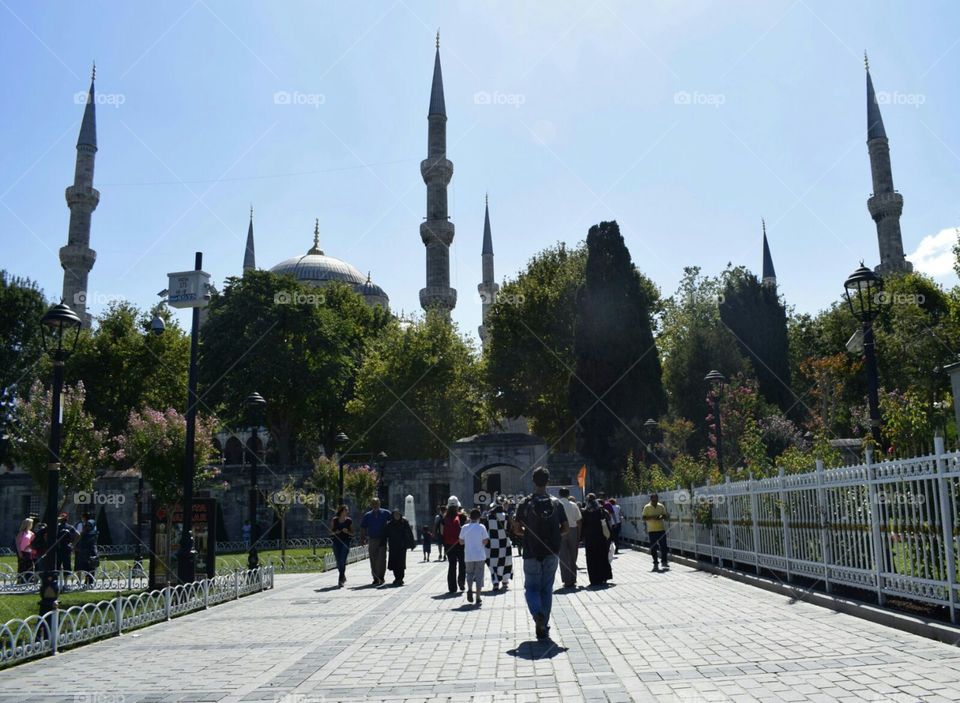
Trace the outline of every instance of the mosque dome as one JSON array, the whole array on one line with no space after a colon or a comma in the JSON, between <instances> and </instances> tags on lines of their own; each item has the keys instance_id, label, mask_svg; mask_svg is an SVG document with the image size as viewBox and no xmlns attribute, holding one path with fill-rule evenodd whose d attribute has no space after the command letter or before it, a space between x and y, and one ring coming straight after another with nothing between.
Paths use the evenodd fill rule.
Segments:
<instances>
[{"instance_id":1,"label":"mosque dome","mask_svg":"<svg viewBox=\"0 0 960 703\"><path fill-rule=\"evenodd\" d=\"M314 232L314 244L306 254L289 258L277 264L269 270L274 273L290 275L306 285L319 287L332 282L339 282L349 285L359 294L363 296L368 305L373 306L379 305L385 308L389 306L389 298L382 288L371 281L369 274L365 277L359 270L349 263L325 254L319 247L319 226L317 221Z\"/></svg>"}]
</instances>

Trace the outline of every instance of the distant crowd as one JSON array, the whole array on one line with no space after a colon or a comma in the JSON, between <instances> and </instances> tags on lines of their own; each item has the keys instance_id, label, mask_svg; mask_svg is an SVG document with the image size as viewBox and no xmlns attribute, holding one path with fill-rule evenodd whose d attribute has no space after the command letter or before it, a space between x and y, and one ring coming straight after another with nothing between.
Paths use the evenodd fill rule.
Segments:
<instances>
[{"instance_id":1,"label":"distant crowd","mask_svg":"<svg viewBox=\"0 0 960 703\"><path fill-rule=\"evenodd\" d=\"M99 565L98 540L98 531L96 523L89 512L82 512L77 523L70 522L68 513L64 512L59 515L56 527L54 549L56 557L56 570L82 572L87 583L93 583L93 575ZM22 520L14 541L18 564L18 583L26 583L33 573L43 568L42 559L47 550L47 523L41 522L35 513Z\"/></svg>"}]
</instances>

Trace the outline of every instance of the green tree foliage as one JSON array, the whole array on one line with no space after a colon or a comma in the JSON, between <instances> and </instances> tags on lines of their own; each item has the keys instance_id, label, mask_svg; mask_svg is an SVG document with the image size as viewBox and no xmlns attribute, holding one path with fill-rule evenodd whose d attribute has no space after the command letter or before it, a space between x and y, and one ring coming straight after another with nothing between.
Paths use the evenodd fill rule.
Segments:
<instances>
[{"instance_id":1,"label":"green tree foliage","mask_svg":"<svg viewBox=\"0 0 960 703\"><path fill-rule=\"evenodd\" d=\"M0 270L0 392L20 386L27 390L37 377L36 366L42 355L40 321L47 307L41 290L30 280L10 276L6 271Z\"/></svg>"},{"instance_id":2,"label":"green tree foliage","mask_svg":"<svg viewBox=\"0 0 960 703\"><path fill-rule=\"evenodd\" d=\"M333 284L320 289L305 287L292 278L263 271L247 271L242 278L228 278L224 291L211 298L208 318L202 330L201 395L203 406L217 409L226 421L239 422L244 416L243 399L256 390L267 400L266 424L274 436L280 463L290 463L308 452L308 448L322 444L328 456L334 451L336 435L347 425L346 405L354 395L355 380L369 339L386 324L388 313L367 307L362 298L344 285Z\"/></svg>"},{"instance_id":3,"label":"green tree foliage","mask_svg":"<svg viewBox=\"0 0 960 703\"><path fill-rule=\"evenodd\" d=\"M786 412L795 407L795 400L791 388L790 362L788 341L786 311L780 300L775 287L762 285L759 279L743 267L727 268L723 275L723 292L719 304L720 319L735 338L742 354L749 360L761 394L769 402Z\"/></svg>"},{"instance_id":4,"label":"green tree foliage","mask_svg":"<svg viewBox=\"0 0 960 703\"><path fill-rule=\"evenodd\" d=\"M362 512L366 510L377 493L378 479L377 472L368 466L345 467L345 493L353 498L353 504L355 511Z\"/></svg>"},{"instance_id":5,"label":"green tree foliage","mask_svg":"<svg viewBox=\"0 0 960 703\"><path fill-rule=\"evenodd\" d=\"M590 228L587 239L587 257L584 283L578 292L574 344L575 372L570 379L570 406L578 422L577 438L578 450L593 461L608 482L616 478L630 451L639 452L643 445L641 438L642 424L648 418L657 418L666 411L666 399L662 384L659 354L653 337L652 310L656 297L655 288L644 280L634 266L616 222L604 222Z\"/></svg>"},{"instance_id":6,"label":"green tree foliage","mask_svg":"<svg viewBox=\"0 0 960 703\"><path fill-rule=\"evenodd\" d=\"M430 313L425 319L402 325L396 322L389 324L370 346L357 378L355 398L349 403L355 447L371 453L383 451L395 458L447 457L449 441L483 431L483 421L480 370L475 351L469 342L460 336L456 328L441 316Z\"/></svg>"},{"instance_id":7,"label":"green tree foliage","mask_svg":"<svg viewBox=\"0 0 960 703\"><path fill-rule=\"evenodd\" d=\"M574 333L577 293L585 278L586 250L583 246L573 249L560 244L536 254L516 279L505 282L491 311L486 325L490 335L484 373L490 393L493 413L501 417L527 417L534 433L566 450L573 449L575 417L569 406L569 379L574 367Z\"/></svg>"},{"instance_id":8,"label":"green tree foliage","mask_svg":"<svg viewBox=\"0 0 960 703\"><path fill-rule=\"evenodd\" d=\"M314 460L312 472L305 482L309 490L323 497L323 503L331 514L338 508L339 468L338 462L322 454Z\"/></svg>"},{"instance_id":9,"label":"green tree foliage","mask_svg":"<svg viewBox=\"0 0 960 703\"><path fill-rule=\"evenodd\" d=\"M101 468L108 459L105 434L96 427L92 416L83 408L86 395L82 382L72 386L65 386L63 391L60 462L60 486L64 496L69 500L74 492L91 490L96 469ZM31 475L40 492L45 492L47 484L47 468L52 458L49 449L52 393L38 381L33 382L28 399L21 399L17 409L17 420L14 426L12 447L14 461Z\"/></svg>"},{"instance_id":10,"label":"green tree foliage","mask_svg":"<svg viewBox=\"0 0 960 703\"><path fill-rule=\"evenodd\" d=\"M160 336L149 333L154 311L143 312L128 302L112 303L105 313L98 317L95 331L82 334L76 350L65 365L68 381L82 380L90 390L86 399L86 408L97 424L114 436L125 431L130 411L151 408L178 407L185 410L189 353L189 339L166 308L156 311L166 320L166 331Z\"/></svg>"}]
</instances>

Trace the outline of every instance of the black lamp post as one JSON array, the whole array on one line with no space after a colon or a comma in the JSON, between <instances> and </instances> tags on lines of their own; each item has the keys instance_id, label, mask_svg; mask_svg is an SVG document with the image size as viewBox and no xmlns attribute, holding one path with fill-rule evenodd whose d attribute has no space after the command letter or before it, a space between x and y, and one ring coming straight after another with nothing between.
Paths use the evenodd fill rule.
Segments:
<instances>
[{"instance_id":1,"label":"black lamp post","mask_svg":"<svg viewBox=\"0 0 960 703\"><path fill-rule=\"evenodd\" d=\"M61 399L64 381L64 361L75 349L82 324L81 318L62 302L50 308L41 320L43 350L53 358L53 378L47 485L46 522L43 563L40 591L41 597L39 612L41 616L59 607L58 602L60 587L57 571L56 550L59 498L61 434Z\"/></svg>"},{"instance_id":2,"label":"black lamp post","mask_svg":"<svg viewBox=\"0 0 960 703\"><path fill-rule=\"evenodd\" d=\"M339 470L338 479L338 506L344 504L344 457L341 450L349 441L349 437L343 432L339 432L336 436L336 444L338 452L338 466Z\"/></svg>"},{"instance_id":3,"label":"black lamp post","mask_svg":"<svg viewBox=\"0 0 960 703\"><path fill-rule=\"evenodd\" d=\"M704 380L711 385L713 391L714 401L714 409L713 409L716 425L716 443L718 467L722 475L724 471L722 449L721 403L724 388L726 379L718 370L712 370L705 376Z\"/></svg>"},{"instance_id":4,"label":"black lamp post","mask_svg":"<svg viewBox=\"0 0 960 703\"><path fill-rule=\"evenodd\" d=\"M873 322L880 313L883 300L882 292L884 286L882 278L862 264L844 281L845 295L852 314L862 324L863 348L867 385L871 435L877 447L881 447L880 418L878 391L878 377L874 343Z\"/></svg>"},{"instance_id":5,"label":"black lamp post","mask_svg":"<svg viewBox=\"0 0 960 703\"><path fill-rule=\"evenodd\" d=\"M253 445L251 467L251 483L248 500L248 510L250 529L250 556L254 557L260 534L260 528L258 518L258 504L259 500L258 483L258 470L259 458L257 450L258 438L258 426L261 414L266 405L265 399L256 391L247 396L244 402L248 412L251 425L251 441Z\"/></svg>"},{"instance_id":6,"label":"black lamp post","mask_svg":"<svg viewBox=\"0 0 960 703\"><path fill-rule=\"evenodd\" d=\"M382 504L384 502L383 487L383 473L385 469L385 464L388 457L387 453L384 451L380 451L377 456L377 466L378 470L377 481L377 496L381 501Z\"/></svg>"},{"instance_id":7,"label":"black lamp post","mask_svg":"<svg viewBox=\"0 0 960 703\"><path fill-rule=\"evenodd\" d=\"M144 504L145 487L142 471L139 472L138 479L138 486L136 496L135 522L136 526L136 541L133 568L135 572L143 573L143 538L142 533L145 513ZM159 337L164 334L166 325L159 313L159 306L157 306L150 324L149 331L152 336Z\"/></svg>"}]
</instances>

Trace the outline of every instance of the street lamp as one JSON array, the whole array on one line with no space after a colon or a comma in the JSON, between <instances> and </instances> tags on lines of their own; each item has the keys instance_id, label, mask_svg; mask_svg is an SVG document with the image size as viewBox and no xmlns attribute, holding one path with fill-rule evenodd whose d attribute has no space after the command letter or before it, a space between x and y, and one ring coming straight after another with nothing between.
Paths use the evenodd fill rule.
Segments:
<instances>
[{"instance_id":1,"label":"street lamp","mask_svg":"<svg viewBox=\"0 0 960 703\"><path fill-rule=\"evenodd\" d=\"M41 319L42 344L44 351L53 358L53 381L52 394L47 487L46 523L43 564L40 592L41 598L39 611L41 616L59 607L58 600L60 589L56 560L56 538L58 518L61 436L61 399L64 381L64 366L66 358L75 350L82 324L81 318L62 302L51 307Z\"/></svg>"},{"instance_id":2,"label":"street lamp","mask_svg":"<svg viewBox=\"0 0 960 703\"><path fill-rule=\"evenodd\" d=\"M714 414L716 425L716 444L718 467L721 474L724 472L722 452L721 402L726 379L718 370L712 370L705 376L704 380L711 385L713 391L714 401Z\"/></svg>"},{"instance_id":3,"label":"street lamp","mask_svg":"<svg viewBox=\"0 0 960 703\"><path fill-rule=\"evenodd\" d=\"M343 432L339 432L336 436L336 445L338 449L338 462L339 466L338 485L338 489L339 499L338 506L344 504L344 458L341 450L349 441L349 437Z\"/></svg>"},{"instance_id":4,"label":"street lamp","mask_svg":"<svg viewBox=\"0 0 960 703\"><path fill-rule=\"evenodd\" d=\"M258 439L257 430L261 414L267 404L265 400L258 392L253 392L245 398L244 404L247 408L251 425L251 441L253 445L251 468L251 483L248 501L248 510L250 529L250 555L252 560L256 555L256 545L260 537L260 531L258 517L258 468L259 458L257 450Z\"/></svg>"},{"instance_id":5,"label":"street lamp","mask_svg":"<svg viewBox=\"0 0 960 703\"><path fill-rule=\"evenodd\" d=\"M880 416L878 393L878 377L874 343L873 322L881 312L883 281L874 271L864 266L863 262L844 282L845 295L852 314L862 324L863 348L867 385L871 435L877 447L881 447Z\"/></svg>"},{"instance_id":6,"label":"street lamp","mask_svg":"<svg viewBox=\"0 0 960 703\"><path fill-rule=\"evenodd\" d=\"M383 487L383 473L385 469L385 464L388 457L387 453L384 451L380 451L377 456L378 463L377 464L378 472L377 491L377 495L382 504L384 502Z\"/></svg>"}]
</instances>

